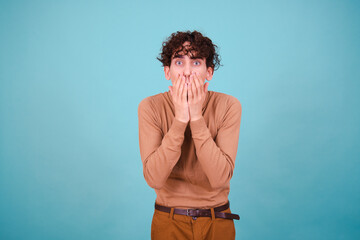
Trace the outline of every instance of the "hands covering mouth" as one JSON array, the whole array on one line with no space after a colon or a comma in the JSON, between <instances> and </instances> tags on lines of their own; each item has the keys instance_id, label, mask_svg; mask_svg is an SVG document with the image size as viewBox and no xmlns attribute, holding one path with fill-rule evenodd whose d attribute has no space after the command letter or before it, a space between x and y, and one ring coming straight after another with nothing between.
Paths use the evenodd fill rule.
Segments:
<instances>
[{"instance_id":1,"label":"hands covering mouth","mask_svg":"<svg viewBox=\"0 0 360 240\"><path fill-rule=\"evenodd\" d=\"M208 91L208 82L202 84L200 77L196 72L192 72L190 76L187 79L184 75L178 74L177 78L174 83L173 86L169 86L169 88L175 108L175 118L182 122L195 121L202 117L202 106Z\"/></svg>"}]
</instances>

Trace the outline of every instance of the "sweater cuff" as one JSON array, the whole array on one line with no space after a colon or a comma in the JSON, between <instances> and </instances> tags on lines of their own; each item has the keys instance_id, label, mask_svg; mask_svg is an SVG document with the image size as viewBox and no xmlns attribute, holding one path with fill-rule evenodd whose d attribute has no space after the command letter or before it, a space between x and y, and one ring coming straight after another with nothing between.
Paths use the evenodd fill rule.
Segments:
<instances>
[{"instance_id":1,"label":"sweater cuff","mask_svg":"<svg viewBox=\"0 0 360 240\"><path fill-rule=\"evenodd\" d=\"M180 134L184 134L186 128L188 124L189 123L182 122L178 120L175 117L172 123L171 129L176 133Z\"/></svg>"},{"instance_id":2,"label":"sweater cuff","mask_svg":"<svg viewBox=\"0 0 360 240\"><path fill-rule=\"evenodd\" d=\"M193 138L194 137L202 135L207 132L209 131L204 118L203 116L199 119L194 121L190 121L190 127Z\"/></svg>"}]
</instances>

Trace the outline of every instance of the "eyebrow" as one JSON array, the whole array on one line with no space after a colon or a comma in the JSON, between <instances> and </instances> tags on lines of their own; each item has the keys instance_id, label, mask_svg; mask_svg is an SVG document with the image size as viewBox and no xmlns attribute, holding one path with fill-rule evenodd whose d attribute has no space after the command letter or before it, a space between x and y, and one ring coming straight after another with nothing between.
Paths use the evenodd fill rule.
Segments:
<instances>
[{"instance_id":1,"label":"eyebrow","mask_svg":"<svg viewBox=\"0 0 360 240\"><path fill-rule=\"evenodd\" d=\"M182 55L176 54L173 58L173 59L178 58L184 58L184 55ZM190 59L202 59L202 57L191 56Z\"/></svg>"}]
</instances>

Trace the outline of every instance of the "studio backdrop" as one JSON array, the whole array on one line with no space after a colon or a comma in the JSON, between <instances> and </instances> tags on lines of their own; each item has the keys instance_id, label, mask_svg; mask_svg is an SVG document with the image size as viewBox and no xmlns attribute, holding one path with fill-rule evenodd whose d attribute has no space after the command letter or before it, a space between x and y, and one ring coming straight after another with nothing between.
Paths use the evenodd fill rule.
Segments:
<instances>
[{"instance_id":1,"label":"studio backdrop","mask_svg":"<svg viewBox=\"0 0 360 240\"><path fill-rule=\"evenodd\" d=\"M243 104L239 143L229 198L232 211L240 215L241 221L235 221L236 238L244 240L335 239L360 239L360 130L360 2L348 0L308 1L295 0L215 1L210 0L190 1L10 1L1 0L0 5L0 239L8 240L59 239L150 239L151 222L156 195L144 180L139 149L137 106L146 97L167 91L170 84L165 78L161 63L156 59L167 36L176 31L196 30L211 38L218 47L222 65L215 73L208 90L222 92L236 97Z\"/></svg>"}]
</instances>

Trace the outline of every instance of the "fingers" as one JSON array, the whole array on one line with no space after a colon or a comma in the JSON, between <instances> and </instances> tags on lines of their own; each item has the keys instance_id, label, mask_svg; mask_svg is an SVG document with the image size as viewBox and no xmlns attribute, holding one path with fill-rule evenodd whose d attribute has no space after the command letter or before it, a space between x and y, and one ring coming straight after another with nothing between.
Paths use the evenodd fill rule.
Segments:
<instances>
[{"instance_id":1,"label":"fingers","mask_svg":"<svg viewBox=\"0 0 360 240\"><path fill-rule=\"evenodd\" d=\"M203 89L201 88L201 84L202 85L199 77L197 73L195 71L194 74L194 81L193 81L195 86L193 87L195 88L194 93L194 97L198 97L198 95L201 99L203 94Z\"/></svg>"},{"instance_id":2,"label":"fingers","mask_svg":"<svg viewBox=\"0 0 360 240\"><path fill-rule=\"evenodd\" d=\"M187 101L186 96L187 98L187 91L188 93L187 88L188 90L187 86L185 76L182 77L182 81L181 85L183 86L182 91L182 101L186 102Z\"/></svg>"},{"instance_id":3,"label":"fingers","mask_svg":"<svg viewBox=\"0 0 360 240\"><path fill-rule=\"evenodd\" d=\"M195 71L194 74L194 80L196 87L198 95L199 94L200 94L202 93L201 88L201 83L199 77Z\"/></svg>"},{"instance_id":4,"label":"fingers","mask_svg":"<svg viewBox=\"0 0 360 240\"><path fill-rule=\"evenodd\" d=\"M209 82L206 82L204 85L204 90L206 94L208 91Z\"/></svg>"},{"instance_id":5,"label":"fingers","mask_svg":"<svg viewBox=\"0 0 360 240\"><path fill-rule=\"evenodd\" d=\"M189 95L189 99L193 100L192 99L196 93L196 88L194 82L194 77L192 74L190 77L190 82L189 93L190 93Z\"/></svg>"},{"instance_id":6,"label":"fingers","mask_svg":"<svg viewBox=\"0 0 360 240\"><path fill-rule=\"evenodd\" d=\"M182 74L178 74L177 78L174 82L172 87L169 86L170 93L171 93L173 97L176 97L179 101L186 102L187 100L188 88L185 80L185 76Z\"/></svg>"},{"instance_id":7,"label":"fingers","mask_svg":"<svg viewBox=\"0 0 360 240\"><path fill-rule=\"evenodd\" d=\"M178 76L175 82L175 95L178 96L179 95L178 91L179 92L178 90L181 82L181 74L178 74Z\"/></svg>"},{"instance_id":8,"label":"fingers","mask_svg":"<svg viewBox=\"0 0 360 240\"><path fill-rule=\"evenodd\" d=\"M208 87L209 83L208 82L203 84L198 73L194 72L192 72L190 76L190 80L188 84L186 84L186 77L182 74L178 74L177 78L174 83L173 86L169 86L169 88L171 95L175 97L181 101L191 101L192 99L203 98L204 96L208 91Z\"/></svg>"},{"instance_id":9,"label":"fingers","mask_svg":"<svg viewBox=\"0 0 360 240\"><path fill-rule=\"evenodd\" d=\"M179 86L177 96L182 100L183 93L184 87L184 75L183 77L182 75L181 80L180 79L178 85L179 83Z\"/></svg>"}]
</instances>

